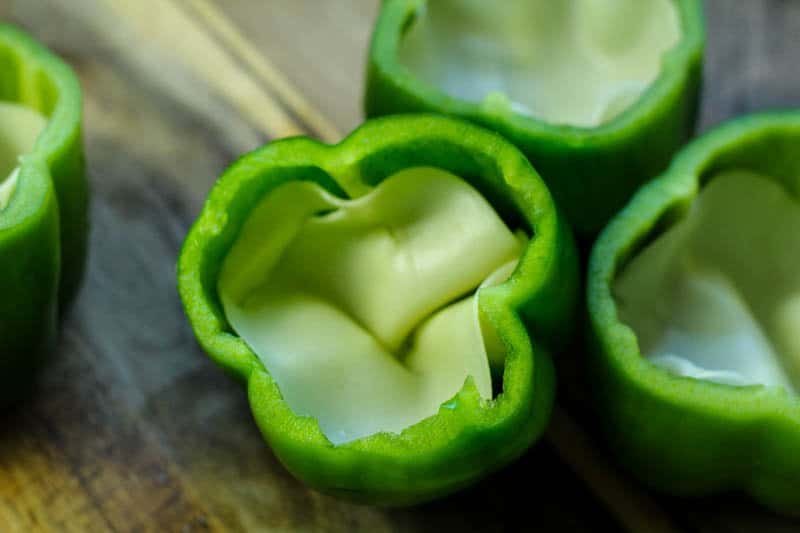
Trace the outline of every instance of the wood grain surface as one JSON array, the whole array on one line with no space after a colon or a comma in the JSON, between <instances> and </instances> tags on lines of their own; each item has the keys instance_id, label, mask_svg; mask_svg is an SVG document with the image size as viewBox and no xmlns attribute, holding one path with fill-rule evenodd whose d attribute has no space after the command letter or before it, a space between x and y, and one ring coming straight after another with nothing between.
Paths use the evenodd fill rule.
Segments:
<instances>
[{"instance_id":1,"label":"wood grain surface","mask_svg":"<svg viewBox=\"0 0 800 533\"><path fill-rule=\"evenodd\" d=\"M0 0L0 18L19 24L57 51L77 70L85 91L85 134L93 197L89 270L79 300L63 325L60 345L30 399L0 419L0 531L605 531L800 532L800 523L769 514L739 495L687 500L652 495L618 470L582 418L559 408L547 438L515 464L466 491L436 503L410 509L386 510L349 504L306 489L282 468L261 439L250 415L244 390L226 377L201 353L183 316L175 287L175 262L182 239L215 178L238 156L274 138L305 132L331 142L360 123L364 58L377 0ZM789 0L707 0L710 29L702 129L747 111L800 105L800 70L796 67L800 40L800 2Z\"/></svg>"}]
</instances>

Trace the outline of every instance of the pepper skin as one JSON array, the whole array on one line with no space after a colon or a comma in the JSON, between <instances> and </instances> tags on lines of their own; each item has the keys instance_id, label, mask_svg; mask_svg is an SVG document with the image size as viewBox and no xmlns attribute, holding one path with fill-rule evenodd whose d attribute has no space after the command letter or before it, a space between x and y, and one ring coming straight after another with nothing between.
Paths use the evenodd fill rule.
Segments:
<instances>
[{"instance_id":1,"label":"pepper skin","mask_svg":"<svg viewBox=\"0 0 800 533\"><path fill-rule=\"evenodd\" d=\"M536 118L512 105L502 89L468 100L449 94L420 78L401 61L402 46L417 17L425 17L432 8L426 0L388 0L383 3L374 31L368 61L365 101L366 116L373 117L400 113L435 112L468 120L498 132L522 150L545 180L557 202L580 239L592 239L618 210L622 208L639 186L665 169L676 151L692 136L695 127L702 73L702 60L705 37L701 3L697 0L673 0L682 31L677 44L664 54L660 73L635 103L609 121L593 126L579 126ZM451 1L450 14L442 15L458 28L467 19L478 27L476 37L484 37L485 21L497 7L484 2L486 12L483 17L477 12L481 3L466 0ZM509 38L503 50L531 53L537 48L530 41L532 31L548 32L549 28L531 29L537 18L528 13L523 25L516 16L504 24L524 29L515 39ZM604 13L612 29L640 23L637 16L621 24L613 13ZM503 61L485 61L478 64L490 72L502 67ZM524 67L515 66L508 76L522 76ZM470 42L465 41L466 50L472 50ZM462 50L454 57L463 57ZM639 44L628 49L639 49Z\"/></svg>"},{"instance_id":2,"label":"pepper skin","mask_svg":"<svg viewBox=\"0 0 800 533\"><path fill-rule=\"evenodd\" d=\"M4 104L19 105L41 114L46 122L31 151L20 155L16 185L0 210L0 337L0 405L9 404L29 384L35 370L54 343L59 310L65 308L76 292L82 276L87 236L88 199L81 134L81 94L77 80L69 67L26 34L8 25L0 25L0 99Z\"/></svg>"},{"instance_id":3,"label":"pepper skin","mask_svg":"<svg viewBox=\"0 0 800 533\"><path fill-rule=\"evenodd\" d=\"M201 346L217 364L247 385L253 415L266 441L291 473L314 488L342 497L378 505L408 505L437 498L466 486L519 456L543 431L553 403L554 375L550 354L562 349L569 340L578 288L576 251L568 227L559 215L544 184L521 153L497 135L466 123L442 117L423 115L385 118L367 122L338 145L328 146L303 137L276 141L240 159L219 179L185 241L178 264L178 285L187 315ZM345 190L371 189L390 176L409 167L433 167L451 172L479 190L510 227L522 228L532 236L510 281L480 294L479 310L493 326L507 352L502 374L502 392L491 399L482 399L470 378L456 395L442 404L437 413L397 433L381 432L335 446L327 439L315 418L297 415L290 409L269 370L229 325L217 287L225 259L254 208L281 185L297 181L313 183L342 198Z\"/></svg>"},{"instance_id":4,"label":"pepper skin","mask_svg":"<svg viewBox=\"0 0 800 533\"><path fill-rule=\"evenodd\" d=\"M658 367L643 356L642 340L620 317L623 304L615 292L615 281L642 249L682 221L698 214L696 199L721 181L725 172L735 168L769 176L765 183L773 189L771 198L783 195L797 203L800 186L800 160L797 149L800 142L800 112L758 114L731 121L693 142L679 154L665 174L642 188L601 234L591 254L587 292L590 323L590 376L596 387L597 406L609 440L620 461L650 486L673 494L699 495L741 489L763 504L781 513L800 514L800 398L782 386L734 386L678 375ZM736 228L719 231L714 239L725 253L742 249L769 270L766 285L773 285L792 271L752 250ZM755 196L732 210L732 215L751 227L759 218L748 212ZM755 240L770 246L770 232L760 231ZM776 233L790 219L781 217L772 230ZM771 202L763 219L779 204ZM789 330L789 340L796 338L796 327ZM772 250L787 249L776 242ZM757 354L748 348L744 356ZM735 269L742 261L732 261ZM772 290L762 285L764 293Z\"/></svg>"}]
</instances>

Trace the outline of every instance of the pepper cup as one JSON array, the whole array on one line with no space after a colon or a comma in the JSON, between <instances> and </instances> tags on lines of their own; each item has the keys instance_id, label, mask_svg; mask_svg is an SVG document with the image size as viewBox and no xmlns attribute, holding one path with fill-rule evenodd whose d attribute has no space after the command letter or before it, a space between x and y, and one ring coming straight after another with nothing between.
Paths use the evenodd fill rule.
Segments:
<instances>
[{"instance_id":1,"label":"pepper cup","mask_svg":"<svg viewBox=\"0 0 800 533\"><path fill-rule=\"evenodd\" d=\"M20 390L28 385L35 370L54 345L59 311L65 309L76 293L83 273L88 221L88 195L81 132L81 93L77 80L70 68L29 36L9 25L0 25L0 274L0 405L5 405L19 396Z\"/></svg>"},{"instance_id":2,"label":"pepper cup","mask_svg":"<svg viewBox=\"0 0 800 533\"><path fill-rule=\"evenodd\" d=\"M589 267L588 304L591 334L589 374L595 386L596 404L613 450L633 472L654 488L677 494L706 494L739 489L780 513L800 513L800 282L796 260L800 251L800 112L763 114L737 119L701 137L681 152L666 173L640 190L626 208L612 220L593 248Z\"/></svg>"},{"instance_id":3,"label":"pepper cup","mask_svg":"<svg viewBox=\"0 0 800 533\"><path fill-rule=\"evenodd\" d=\"M406 116L370 121L333 147L303 137L276 141L242 158L221 176L186 239L178 265L179 288L187 314L199 342L214 361L246 385L253 415L266 441L291 473L316 489L358 501L384 505L409 505L442 496L472 483L520 455L543 431L552 409L554 377L551 355L563 348L571 336L578 286L578 268L573 240L548 191L525 157L500 136L464 122L440 116Z\"/></svg>"}]
</instances>

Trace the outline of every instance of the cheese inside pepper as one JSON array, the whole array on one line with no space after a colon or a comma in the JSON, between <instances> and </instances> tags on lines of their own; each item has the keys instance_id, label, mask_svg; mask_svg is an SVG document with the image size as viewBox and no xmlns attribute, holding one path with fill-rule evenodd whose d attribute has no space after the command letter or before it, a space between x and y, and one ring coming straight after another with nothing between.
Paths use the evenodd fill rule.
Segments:
<instances>
[{"instance_id":1,"label":"cheese inside pepper","mask_svg":"<svg viewBox=\"0 0 800 533\"><path fill-rule=\"evenodd\" d=\"M46 125L47 120L44 116L28 107L22 105L4 102L0 102L0 210L4 209L11 200L17 185L19 157L32 150L36 141Z\"/></svg>"},{"instance_id":2,"label":"cheese inside pepper","mask_svg":"<svg viewBox=\"0 0 800 533\"><path fill-rule=\"evenodd\" d=\"M232 328L260 358L282 392L283 397L297 414L315 417L331 442L339 444L380 432L397 432L432 415L460 390L469 376L483 398L493 397L489 361L502 360L504 354L486 353L503 349L499 342L484 341L478 305L479 287L503 282L512 272L525 245L525 239L514 235L479 192L455 175L435 168L415 167L390 176L366 195L347 201L334 196L312 182L291 182L271 192L251 214L223 265L218 287L225 313Z\"/></svg>"},{"instance_id":3,"label":"cheese inside pepper","mask_svg":"<svg viewBox=\"0 0 800 533\"><path fill-rule=\"evenodd\" d=\"M795 392L800 382L800 271L800 204L773 180L751 172L734 170L718 174L702 190L687 216L635 257L616 281L614 290L621 318L636 332L642 352L653 362L677 374L732 385L767 385Z\"/></svg>"},{"instance_id":4,"label":"cheese inside pepper","mask_svg":"<svg viewBox=\"0 0 800 533\"><path fill-rule=\"evenodd\" d=\"M428 0L418 12L400 47L400 61L418 78L456 98L488 105L505 105L509 110L538 118L553 124L593 127L608 122L634 104L660 74L663 55L676 46L681 39L681 24L677 10L671 0L510 0L490 3L484 0Z\"/></svg>"}]
</instances>

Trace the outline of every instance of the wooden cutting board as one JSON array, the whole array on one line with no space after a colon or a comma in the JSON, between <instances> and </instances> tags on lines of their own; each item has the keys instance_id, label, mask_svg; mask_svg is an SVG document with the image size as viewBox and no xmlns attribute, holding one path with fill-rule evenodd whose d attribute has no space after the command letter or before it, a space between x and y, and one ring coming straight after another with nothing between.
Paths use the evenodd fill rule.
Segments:
<instances>
[{"instance_id":1,"label":"wooden cutting board","mask_svg":"<svg viewBox=\"0 0 800 533\"><path fill-rule=\"evenodd\" d=\"M799 531L800 524L771 515L739 496L682 501L650 494L617 469L599 442L560 408L546 439L514 465L462 493L436 503L406 510L384 510L350 504L310 491L287 474L262 441L250 417L244 391L214 367L197 346L183 316L175 288L174 267L181 241L216 176L241 154L275 138L303 132L333 142L362 121L360 108L365 51L378 0L0 0L0 18L18 23L61 54L79 73L85 92L85 133L93 194L89 271L77 304L64 323L59 351L42 375L36 394L0 422L0 531L506 531L519 530L564 531L632 530L641 531L764 532ZM710 32L703 128L749 110L800 104L800 71L796 65L800 40L800 3L779 0L707 1Z\"/></svg>"}]
</instances>

